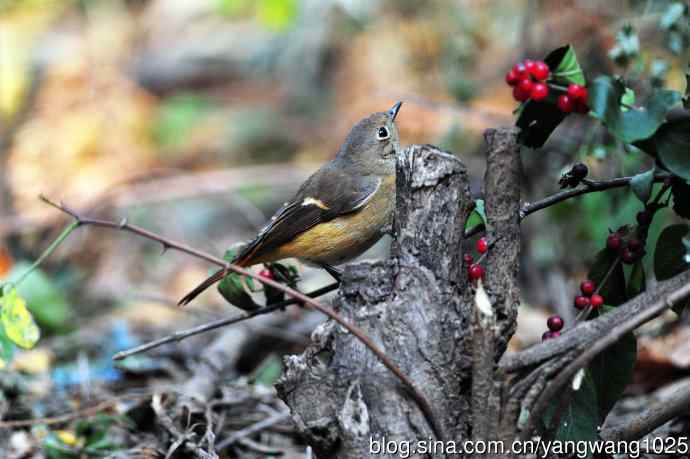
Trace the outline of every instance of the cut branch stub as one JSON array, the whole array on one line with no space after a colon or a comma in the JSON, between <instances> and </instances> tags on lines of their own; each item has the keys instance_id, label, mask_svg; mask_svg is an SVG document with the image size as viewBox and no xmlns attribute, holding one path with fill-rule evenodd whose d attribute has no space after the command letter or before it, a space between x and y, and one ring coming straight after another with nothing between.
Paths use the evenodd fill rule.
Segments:
<instances>
[{"instance_id":1,"label":"cut branch stub","mask_svg":"<svg viewBox=\"0 0 690 459\"><path fill-rule=\"evenodd\" d=\"M415 146L408 147L401 155L398 172L395 232L397 237L390 257L387 261L367 262L347 266L342 281L338 302L342 316L358 325L410 378L430 403L436 421L449 439L467 438L470 420L467 397L471 361L464 344L470 318L462 306L459 286L463 285L461 244L464 225L470 201L465 167L458 159L431 146ZM369 457L369 439L405 440L434 438L432 430L416 404L379 360L341 327L328 322L314 332L314 344L300 356L291 356L286 361L286 371L278 386L280 395L292 409L298 427L315 450L318 457L353 458Z\"/></svg>"}]
</instances>

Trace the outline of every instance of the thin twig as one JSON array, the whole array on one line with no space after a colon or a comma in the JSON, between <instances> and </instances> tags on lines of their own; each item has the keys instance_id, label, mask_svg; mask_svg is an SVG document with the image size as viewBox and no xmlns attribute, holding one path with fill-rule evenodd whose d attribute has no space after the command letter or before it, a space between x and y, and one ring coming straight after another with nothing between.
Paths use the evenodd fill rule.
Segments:
<instances>
[{"instance_id":1,"label":"thin twig","mask_svg":"<svg viewBox=\"0 0 690 459\"><path fill-rule=\"evenodd\" d=\"M76 211L61 203L56 203L44 196L39 197L46 203L71 216L78 222L79 226L93 226L107 228L132 233L147 239L160 243L164 249L173 249L190 255L216 265L228 272L231 271L241 275L250 277L285 293L307 306L319 311L344 327L377 357L385 367L395 375L408 390L433 430L438 439L443 439L442 430L435 417L428 401L411 380L360 328L346 320L332 309L320 303L306 295L277 281L259 275L210 254L193 248L187 245L162 236L135 225L129 224L126 218L119 223L106 220L83 217Z\"/></svg>"},{"instance_id":2,"label":"thin twig","mask_svg":"<svg viewBox=\"0 0 690 459\"><path fill-rule=\"evenodd\" d=\"M574 375L577 371L586 366L600 353L643 323L676 304L690 295L690 283L684 285L660 300L612 328L597 341L591 344L584 352L561 371L539 396L531 411L527 425L521 434L521 439L528 439L536 424L549 402Z\"/></svg>"},{"instance_id":3,"label":"thin twig","mask_svg":"<svg viewBox=\"0 0 690 459\"><path fill-rule=\"evenodd\" d=\"M287 419L290 415L289 410L284 412L277 412L260 421L257 422L245 428L233 433L230 437L220 442L217 446L217 451L221 451L239 440L261 431Z\"/></svg>"},{"instance_id":4,"label":"thin twig","mask_svg":"<svg viewBox=\"0 0 690 459\"><path fill-rule=\"evenodd\" d=\"M164 337L117 353L113 356L113 360L121 360L133 355L148 351L166 344L174 342L178 342L184 339L222 327L244 321L260 315L267 314L283 308L290 305L300 303L300 301L292 298L276 303L268 305L258 310L210 322L185 330L181 330ZM333 283L309 293L307 295L312 298L317 298L338 288L339 283Z\"/></svg>"},{"instance_id":5,"label":"thin twig","mask_svg":"<svg viewBox=\"0 0 690 459\"><path fill-rule=\"evenodd\" d=\"M583 180L583 185L579 187L567 190L561 191L542 199L531 203L524 203L520 211L520 218L521 220L530 214L574 197L594 192L602 191L614 188L628 186L633 177L631 176L599 181L589 180ZM660 182L666 179L670 175L666 174L659 174L654 177L654 182Z\"/></svg>"},{"instance_id":6,"label":"thin twig","mask_svg":"<svg viewBox=\"0 0 690 459\"><path fill-rule=\"evenodd\" d=\"M137 399L144 399L151 396L151 394L133 394L129 395L123 395L101 402L89 407L59 416L39 418L24 420L18 420L0 421L0 429L14 429L39 425L46 425L63 424L77 419L81 419L91 417L107 409L111 408L122 400Z\"/></svg>"}]
</instances>

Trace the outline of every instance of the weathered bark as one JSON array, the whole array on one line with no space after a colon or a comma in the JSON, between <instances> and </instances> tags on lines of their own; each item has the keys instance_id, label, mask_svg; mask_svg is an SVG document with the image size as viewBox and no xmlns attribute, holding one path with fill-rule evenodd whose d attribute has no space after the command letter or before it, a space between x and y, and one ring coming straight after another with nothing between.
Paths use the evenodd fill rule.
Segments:
<instances>
[{"instance_id":1,"label":"weathered bark","mask_svg":"<svg viewBox=\"0 0 690 459\"><path fill-rule=\"evenodd\" d=\"M466 168L459 159L428 145L409 146L401 155L398 166L396 219L394 225L395 240L388 260L350 265L345 269L337 305L342 315L356 324L407 374L428 400L445 438L458 442L470 438L472 421L471 396L473 358L471 337L475 288L469 285L462 260L462 235L471 204ZM291 408L298 427L319 458L370 458L370 439L406 441L435 439L431 428L414 402L401 388L400 384L371 352L342 328L328 322L314 332L312 345L302 355L287 357L285 373L278 386L279 394ZM486 178L488 188L497 193L509 189L510 197L486 202L489 228L499 231L517 231L519 196L519 163L513 130L499 130L488 133L490 166ZM495 267L497 273L487 277L488 292L497 309L492 343L496 350L490 357L486 373L492 385L496 362L514 328L517 289L515 285L518 233L497 239L493 250L505 251L504 258L498 253L488 258L488 266ZM400 457L396 454L380 454L375 457ZM442 457L439 453L424 457Z\"/></svg>"}]
</instances>

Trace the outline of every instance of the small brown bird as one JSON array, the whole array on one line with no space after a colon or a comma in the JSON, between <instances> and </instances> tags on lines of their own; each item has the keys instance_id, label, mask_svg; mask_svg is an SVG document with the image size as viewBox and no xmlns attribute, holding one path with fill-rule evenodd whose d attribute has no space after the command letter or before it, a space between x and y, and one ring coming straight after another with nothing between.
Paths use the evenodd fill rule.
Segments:
<instances>
[{"instance_id":1,"label":"small brown bird","mask_svg":"<svg viewBox=\"0 0 690 459\"><path fill-rule=\"evenodd\" d=\"M244 267L295 257L307 263L320 266L339 279L339 271L335 266L357 257L379 240L383 234L382 230L391 220L395 206L396 158L399 147L399 136L394 121L403 102L399 102L386 112L377 112L359 121L351 130L334 159L324 165L306 180L293 198L282 206L252 241L244 247L231 263ZM228 271L220 269L183 298L179 304L186 305L203 291L226 276Z\"/></svg>"}]
</instances>

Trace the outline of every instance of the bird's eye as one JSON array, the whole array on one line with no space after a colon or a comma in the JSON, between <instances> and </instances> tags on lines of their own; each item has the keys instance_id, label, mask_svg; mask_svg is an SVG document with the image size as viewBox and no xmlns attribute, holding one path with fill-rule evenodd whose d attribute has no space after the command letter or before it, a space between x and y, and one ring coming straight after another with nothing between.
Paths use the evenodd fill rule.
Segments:
<instances>
[{"instance_id":1,"label":"bird's eye","mask_svg":"<svg viewBox=\"0 0 690 459\"><path fill-rule=\"evenodd\" d=\"M389 138L390 134L387 128L385 127L380 127L377 132L377 139L380 140L385 140Z\"/></svg>"}]
</instances>

